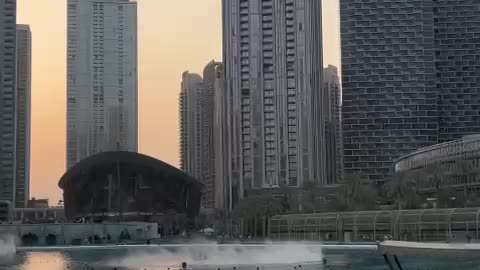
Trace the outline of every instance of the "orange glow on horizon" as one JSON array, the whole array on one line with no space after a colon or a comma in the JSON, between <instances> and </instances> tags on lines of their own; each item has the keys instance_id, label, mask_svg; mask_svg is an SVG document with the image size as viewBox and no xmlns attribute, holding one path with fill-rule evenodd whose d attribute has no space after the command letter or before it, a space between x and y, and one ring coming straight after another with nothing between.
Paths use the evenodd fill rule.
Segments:
<instances>
[{"instance_id":1,"label":"orange glow on horizon","mask_svg":"<svg viewBox=\"0 0 480 270\"><path fill-rule=\"evenodd\" d=\"M140 152L160 159L178 167L178 97L182 72L187 70L201 74L205 65L213 59L221 61L222 32L221 19L221 0L138 0L139 80L139 138ZM65 171L66 117L66 0L17 0L17 22L30 25L32 30L33 56L31 166L31 197L49 198L52 206L61 198L61 191L57 186L58 180ZM326 45L325 63L338 64L339 53L338 48L338 0L324 0L326 4L324 10Z\"/></svg>"}]
</instances>

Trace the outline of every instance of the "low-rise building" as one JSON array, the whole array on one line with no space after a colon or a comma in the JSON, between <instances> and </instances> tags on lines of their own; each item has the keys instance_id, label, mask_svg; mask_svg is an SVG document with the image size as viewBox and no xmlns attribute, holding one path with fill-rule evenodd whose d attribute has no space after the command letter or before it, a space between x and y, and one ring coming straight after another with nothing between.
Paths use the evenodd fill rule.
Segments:
<instances>
[{"instance_id":1,"label":"low-rise building","mask_svg":"<svg viewBox=\"0 0 480 270\"><path fill-rule=\"evenodd\" d=\"M56 223L66 222L65 216L64 209L65 208L56 206L58 207L49 207L41 208L43 207L23 208L17 208L13 209L12 217L11 221L16 224L21 223L31 224Z\"/></svg>"},{"instance_id":2,"label":"low-rise building","mask_svg":"<svg viewBox=\"0 0 480 270\"><path fill-rule=\"evenodd\" d=\"M29 208L48 208L49 206L49 200L47 199L39 199L33 198L29 200L28 199L27 206Z\"/></svg>"},{"instance_id":3,"label":"low-rise building","mask_svg":"<svg viewBox=\"0 0 480 270\"><path fill-rule=\"evenodd\" d=\"M16 237L20 246L47 246L70 245L82 245L123 243L144 243L159 237L158 232L158 224L145 222L130 222L126 223L102 223L104 224L88 223L38 224L6 224L0 225L0 235L12 235Z\"/></svg>"}]
</instances>

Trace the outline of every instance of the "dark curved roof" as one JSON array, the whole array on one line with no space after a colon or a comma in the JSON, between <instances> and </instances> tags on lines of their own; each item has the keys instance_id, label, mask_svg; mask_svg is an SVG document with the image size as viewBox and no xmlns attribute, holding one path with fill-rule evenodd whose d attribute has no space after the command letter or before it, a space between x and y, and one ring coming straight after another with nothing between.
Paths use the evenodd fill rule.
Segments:
<instances>
[{"instance_id":1,"label":"dark curved roof","mask_svg":"<svg viewBox=\"0 0 480 270\"><path fill-rule=\"evenodd\" d=\"M133 152L116 151L118 152L104 152L89 157L81 161L69 169L61 178L58 184L63 191L65 214L69 220L99 214L103 217L105 213L117 213L120 219L124 213L150 213L150 219L157 213L165 213L172 210L178 213L184 213L191 218L199 214L203 184L180 170L166 163L151 157ZM133 215L129 219L143 222L144 217Z\"/></svg>"},{"instance_id":2,"label":"dark curved roof","mask_svg":"<svg viewBox=\"0 0 480 270\"><path fill-rule=\"evenodd\" d=\"M96 154L82 160L69 169L67 171L61 178L58 184L60 188L64 188L66 182L76 178L82 174L82 172L88 170L89 168L112 164L112 160L116 162L125 163L132 165L146 166L157 169L169 174L173 174L177 176L176 178L180 179L188 183L203 187L202 183L175 167L162 161L146 155L134 152L120 151L113 151L109 152L104 152Z\"/></svg>"}]
</instances>

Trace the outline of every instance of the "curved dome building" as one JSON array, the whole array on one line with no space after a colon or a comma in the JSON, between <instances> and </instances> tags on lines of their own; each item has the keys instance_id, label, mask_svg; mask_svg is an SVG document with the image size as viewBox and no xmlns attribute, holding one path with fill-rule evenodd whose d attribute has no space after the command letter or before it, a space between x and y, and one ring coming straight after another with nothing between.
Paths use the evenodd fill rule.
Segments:
<instances>
[{"instance_id":1,"label":"curved dome building","mask_svg":"<svg viewBox=\"0 0 480 270\"><path fill-rule=\"evenodd\" d=\"M396 160L395 171L400 172L418 171L420 172L428 170L430 173L434 172L441 180L441 186L464 188L475 189L480 188L480 180L478 176L480 171L480 134L466 136L458 140L451 141L422 148L407 155L403 156Z\"/></svg>"},{"instance_id":2,"label":"curved dome building","mask_svg":"<svg viewBox=\"0 0 480 270\"><path fill-rule=\"evenodd\" d=\"M63 191L65 214L69 220L86 217L97 217L118 216L120 220L134 220L143 219L172 211L185 214L190 218L198 215L200 207L201 193L203 186L200 182L174 167L157 159L139 153L118 151L119 152L103 152L84 159L69 169L60 179L59 186Z\"/></svg>"}]
</instances>

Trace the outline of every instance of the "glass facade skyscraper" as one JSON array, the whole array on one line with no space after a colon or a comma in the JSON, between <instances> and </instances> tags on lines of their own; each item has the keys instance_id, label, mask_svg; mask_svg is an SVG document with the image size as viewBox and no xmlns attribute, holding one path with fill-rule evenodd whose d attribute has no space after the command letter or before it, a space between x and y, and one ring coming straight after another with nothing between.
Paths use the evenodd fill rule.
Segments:
<instances>
[{"instance_id":1,"label":"glass facade skyscraper","mask_svg":"<svg viewBox=\"0 0 480 270\"><path fill-rule=\"evenodd\" d=\"M328 67L324 68L324 90L323 88L324 96L324 106L326 118L325 126L326 158L327 184L334 184L339 182L343 177L343 145L342 138L341 115L341 95L340 80L337 67L328 64Z\"/></svg>"},{"instance_id":2,"label":"glass facade skyscraper","mask_svg":"<svg viewBox=\"0 0 480 270\"><path fill-rule=\"evenodd\" d=\"M438 109L439 123L438 140L442 142L459 139L465 135L480 133L480 11L480 2L473 0L432 0L433 5L434 37L436 74L436 88L438 92Z\"/></svg>"},{"instance_id":3,"label":"glass facade skyscraper","mask_svg":"<svg viewBox=\"0 0 480 270\"><path fill-rule=\"evenodd\" d=\"M138 147L138 105L137 30L137 3L129 0L68 0L67 38L67 167L69 168L88 156L101 152L119 150L136 152Z\"/></svg>"},{"instance_id":4,"label":"glass facade skyscraper","mask_svg":"<svg viewBox=\"0 0 480 270\"><path fill-rule=\"evenodd\" d=\"M200 180L202 176L203 172L201 164L202 158L202 130L201 103L200 98L202 94L202 78L199 74L190 73L187 71L182 74L181 90L179 96L179 116L180 160L180 168L189 175Z\"/></svg>"},{"instance_id":5,"label":"glass facade skyscraper","mask_svg":"<svg viewBox=\"0 0 480 270\"><path fill-rule=\"evenodd\" d=\"M31 74L32 70L31 61L32 56L31 52L32 38L29 25L18 24L17 27L17 41L16 56L17 80L16 87L17 91L16 98L16 192L15 207L20 208L25 207L29 198L30 182L30 151L31 129L31 82L32 78Z\"/></svg>"},{"instance_id":6,"label":"glass facade skyscraper","mask_svg":"<svg viewBox=\"0 0 480 270\"><path fill-rule=\"evenodd\" d=\"M13 205L15 201L15 153L16 149L15 145L16 107L16 12L16 0L0 0L0 200L4 200L9 201Z\"/></svg>"},{"instance_id":7,"label":"glass facade skyscraper","mask_svg":"<svg viewBox=\"0 0 480 270\"><path fill-rule=\"evenodd\" d=\"M411 0L405 1L387 0L383 1L365 0L340 0L342 54L342 67L344 160L345 174L361 174L371 181L383 181L389 177L393 171L393 161L397 158L419 148L441 142L459 138L463 135L480 132L480 79L478 81L480 53L480 27L475 22L480 14L478 2L465 0Z\"/></svg>"}]
</instances>

